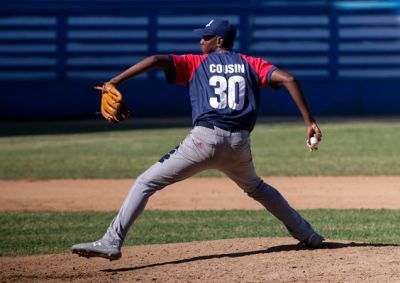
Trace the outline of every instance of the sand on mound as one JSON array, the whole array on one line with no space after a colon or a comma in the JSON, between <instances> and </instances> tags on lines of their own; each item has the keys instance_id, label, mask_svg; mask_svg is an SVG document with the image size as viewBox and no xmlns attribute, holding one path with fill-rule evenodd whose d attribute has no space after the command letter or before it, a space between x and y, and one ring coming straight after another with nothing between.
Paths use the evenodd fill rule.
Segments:
<instances>
[{"instance_id":1,"label":"sand on mound","mask_svg":"<svg viewBox=\"0 0 400 283\"><path fill-rule=\"evenodd\" d=\"M111 262L107 260L99 258L86 259L70 253L13 258L5 257L0 258L2 282L61 282L65 281L84 282L248 282L400 282L400 246L332 241L328 241L322 249L314 250L300 248L293 239L285 238L248 238L159 245L136 246L123 248L123 257L118 261Z\"/></svg>"}]
</instances>

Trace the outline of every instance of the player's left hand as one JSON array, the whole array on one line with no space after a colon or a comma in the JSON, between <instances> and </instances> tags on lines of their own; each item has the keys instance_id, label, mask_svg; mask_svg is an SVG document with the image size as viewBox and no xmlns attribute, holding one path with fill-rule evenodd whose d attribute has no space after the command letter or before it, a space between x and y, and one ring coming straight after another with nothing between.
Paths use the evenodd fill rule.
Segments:
<instances>
[{"instance_id":1,"label":"player's left hand","mask_svg":"<svg viewBox=\"0 0 400 283\"><path fill-rule=\"evenodd\" d=\"M104 118L108 121L112 123L118 123L124 120L130 113L130 112L124 100L123 96L114 85L107 81L103 86L94 88L98 89L102 91L101 112Z\"/></svg>"}]
</instances>

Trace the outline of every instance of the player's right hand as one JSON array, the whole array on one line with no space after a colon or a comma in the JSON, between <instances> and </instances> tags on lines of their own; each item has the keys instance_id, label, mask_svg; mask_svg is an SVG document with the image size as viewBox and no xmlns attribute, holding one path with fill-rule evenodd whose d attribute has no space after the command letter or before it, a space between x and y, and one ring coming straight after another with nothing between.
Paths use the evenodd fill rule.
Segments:
<instances>
[{"instance_id":1,"label":"player's right hand","mask_svg":"<svg viewBox=\"0 0 400 283\"><path fill-rule=\"evenodd\" d=\"M310 138L314 136L318 139L319 143L321 141L322 135L321 131L318 126L316 122L313 123L306 127L306 140L307 144L310 144Z\"/></svg>"}]
</instances>

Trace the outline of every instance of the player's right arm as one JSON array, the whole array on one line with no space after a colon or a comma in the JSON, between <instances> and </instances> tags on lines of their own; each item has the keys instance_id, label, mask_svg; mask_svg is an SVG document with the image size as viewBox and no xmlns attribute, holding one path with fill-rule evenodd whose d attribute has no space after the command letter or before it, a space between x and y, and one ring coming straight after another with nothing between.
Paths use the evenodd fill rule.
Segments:
<instances>
[{"instance_id":1,"label":"player's right arm","mask_svg":"<svg viewBox=\"0 0 400 283\"><path fill-rule=\"evenodd\" d=\"M153 55L143 59L112 79L111 78L110 83L116 86L120 85L127 80L147 71L154 68L158 68L162 69L167 70L171 67L171 61L169 55Z\"/></svg>"},{"instance_id":2,"label":"player's right arm","mask_svg":"<svg viewBox=\"0 0 400 283\"><path fill-rule=\"evenodd\" d=\"M317 124L310 111L307 100L299 83L297 79L287 72L280 69L277 69L272 72L271 77L270 85L273 87L279 87L283 86L288 91L298 108L304 120L306 127L306 138L308 143L310 138L315 135L319 141L321 138L322 134Z\"/></svg>"}]
</instances>

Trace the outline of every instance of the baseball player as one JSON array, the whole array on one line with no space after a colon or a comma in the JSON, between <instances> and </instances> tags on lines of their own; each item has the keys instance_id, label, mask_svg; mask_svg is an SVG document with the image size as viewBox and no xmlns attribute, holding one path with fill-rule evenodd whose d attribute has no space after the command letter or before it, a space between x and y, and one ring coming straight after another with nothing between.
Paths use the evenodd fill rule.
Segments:
<instances>
[{"instance_id":1,"label":"baseball player","mask_svg":"<svg viewBox=\"0 0 400 283\"><path fill-rule=\"evenodd\" d=\"M237 34L235 29L227 20L213 19L204 28L193 30L201 36L200 45L203 55L186 54L181 56L172 54L151 56L144 59L109 81L111 85L117 86L127 80L153 68L165 69L167 80L172 83L188 85L192 111L193 129L181 143L139 176L136 180L118 213L111 223L103 237L97 241L74 245L71 251L85 257L101 257L113 260L121 258L121 247L129 229L144 209L149 198L156 192L171 184L185 179L205 169L218 169L228 176L246 193L262 205L285 225L291 235L305 245L314 248L319 248L324 240L301 215L293 209L277 190L263 181L255 172L250 145L250 134L255 125L260 103L260 88L266 86L274 88L285 87L292 97L301 113L305 123L307 144L313 135L320 141L321 132L309 109L306 99L298 83L293 76L262 59L249 56L231 51ZM310 146L311 151L316 149Z\"/></svg>"}]
</instances>

